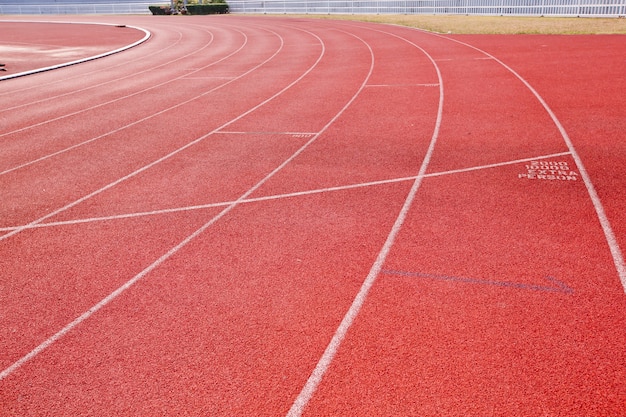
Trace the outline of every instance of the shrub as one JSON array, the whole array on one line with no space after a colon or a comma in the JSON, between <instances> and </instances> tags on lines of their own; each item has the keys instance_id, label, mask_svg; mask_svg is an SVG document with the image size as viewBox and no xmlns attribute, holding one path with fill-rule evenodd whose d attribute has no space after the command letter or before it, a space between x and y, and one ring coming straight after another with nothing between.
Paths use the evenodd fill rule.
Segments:
<instances>
[{"instance_id":1,"label":"shrub","mask_svg":"<svg viewBox=\"0 0 626 417\"><path fill-rule=\"evenodd\" d=\"M149 6L149 9L153 15L167 15L171 14L171 11L169 6Z\"/></svg>"},{"instance_id":2,"label":"shrub","mask_svg":"<svg viewBox=\"0 0 626 417\"><path fill-rule=\"evenodd\" d=\"M188 14L195 15L221 14L229 13L229 7L227 3L213 3L209 4L188 5L187 10Z\"/></svg>"},{"instance_id":3,"label":"shrub","mask_svg":"<svg viewBox=\"0 0 626 417\"><path fill-rule=\"evenodd\" d=\"M177 10L176 13L182 12L183 14L198 15L221 14L229 13L229 8L228 4L222 1L212 2L208 4L188 4L186 10ZM172 14L172 9L168 6L149 6L149 9L153 15L168 15Z\"/></svg>"}]
</instances>

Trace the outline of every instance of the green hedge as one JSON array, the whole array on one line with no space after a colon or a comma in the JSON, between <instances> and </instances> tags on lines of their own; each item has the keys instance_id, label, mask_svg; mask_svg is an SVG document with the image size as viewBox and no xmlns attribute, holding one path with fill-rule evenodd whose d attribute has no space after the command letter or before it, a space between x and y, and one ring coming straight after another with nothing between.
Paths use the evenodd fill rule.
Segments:
<instances>
[{"instance_id":1,"label":"green hedge","mask_svg":"<svg viewBox=\"0 0 626 417\"><path fill-rule=\"evenodd\" d=\"M210 3L212 4L200 5L188 5L187 8L188 14L195 15L222 14L229 13L229 8L228 4L224 3Z\"/></svg>"},{"instance_id":2,"label":"green hedge","mask_svg":"<svg viewBox=\"0 0 626 417\"><path fill-rule=\"evenodd\" d=\"M171 11L169 7L163 6L149 6L149 9L153 15L164 15L171 14Z\"/></svg>"},{"instance_id":3,"label":"green hedge","mask_svg":"<svg viewBox=\"0 0 626 417\"><path fill-rule=\"evenodd\" d=\"M198 5L188 5L186 14L195 15L224 14L229 13L229 7L227 3L210 3L212 4ZM169 6L149 6L149 9L153 15L168 15L172 13Z\"/></svg>"}]
</instances>

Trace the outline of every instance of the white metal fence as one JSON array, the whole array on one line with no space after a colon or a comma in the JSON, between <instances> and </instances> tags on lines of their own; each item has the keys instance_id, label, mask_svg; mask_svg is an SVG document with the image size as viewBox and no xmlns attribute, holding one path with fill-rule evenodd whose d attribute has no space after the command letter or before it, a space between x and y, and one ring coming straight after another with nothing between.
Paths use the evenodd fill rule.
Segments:
<instances>
[{"instance_id":1,"label":"white metal fence","mask_svg":"<svg viewBox=\"0 0 626 417\"><path fill-rule=\"evenodd\" d=\"M496 15L561 16L596 16L613 17L626 16L626 0L228 0L231 13L304 14L463 14Z\"/></svg>"},{"instance_id":2,"label":"white metal fence","mask_svg":"<svg viewBox=\"0 0 626 417\"><path fill-rule=\"evenodd\" d=\"M49 2L41 0L39 4L28 4L13 2L6 2L0 1L0 14L10 15L11 14L25 14L29 15L36 14L150 14L148 7L156 2L151 1L138 2L83 3L69 2L64 3ZM158 0L156 4L161 4Z\"/></svg>"},{"instance_id":3,"label":"white metal fence","mask_svg":"<svg viewBox=\"0 0 626 417\"><path fill-rule=\"evenodd\" d=\"M626 16L626 0L227 0L231 13L298 14L456 14L546 16L591 16L618 17ZM0 14L149 14L148 5L170 4L168 0L123 2L123 0L93 0L89 3L84 3L80 0L0 0Z\"/></svg>"}]
</instances>

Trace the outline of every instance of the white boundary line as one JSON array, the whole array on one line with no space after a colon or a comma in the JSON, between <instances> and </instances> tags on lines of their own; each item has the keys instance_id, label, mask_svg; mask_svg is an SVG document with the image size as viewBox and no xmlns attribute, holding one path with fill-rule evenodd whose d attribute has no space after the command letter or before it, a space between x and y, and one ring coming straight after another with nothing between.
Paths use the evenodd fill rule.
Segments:
<instances>
[{"instance_id":1,"label":"white boundary line","mask_svg":"<svg viewBox=\"0 0 626 417\"><path fill-rule=\"evenodd\" d=\"M187 104L197 99L207 95L223 87L248 74L250 70L239 76L233 78L229 81L215 87L185 101L163 109L137 120L92 138L29 161L6 169L0 172L0 176L26 167L83 146L136 125L163 114L169 111ZM1 137L13 134L27 130L76 115L88 111L115 103L160 87L185 77L181 76L132 93L127 95L64 115L9 132L0 134ZM239 31L244 36L244 41L240 47L229 54L205 66L197 71L207 68L223 61L233 56L242 50L247 44L248 38L243 32ZM192 53L168 62L168 64L191 55ZM211 44L213 40L206 47Z\"/></svg>"},{"instance_id":2,"label":"white boundary line","mask_svg":"<svg viewBox=\"0 0 626 417\"><path fill-rule=\"evenodd\" d=\"M29 361L34 358L66 334L116 298L144 277L163 263L233 209L279 171L317 139L322 132L327 129L354 100L361 90L359 90L343 109L318 133L281 164L214 217L167 252L142 271L107 296L39 345L27 354L19 359L0 373L0 382ZM300 77L271 97L222 126L227 126L245 116L278 96L293 86L308 74L318 65L325 53L325 46L321 38L310 32L306 31L318 39L322 47L319 57ZM211 135L211 133L201 137L163 158L135 172L139 172L186 148ZM270 60L280 52L284 44L281 36L274 32L281 40L281 46L268 60ZM112 184L116 184L126 178L125 177ZM266 61L254 68L261 67ZM4 238L10 235L3 235L0 239Z\"/></svg>"},{"instance_id":3,"label":"white boundary line","mask_svg":"<svg viewBox=\"0 0 626 417\"><path fill-rule=\"evenodd\" d=\"M64 63L32 70L0 77L0 81L52 70L90 61L115 54L127 50L144 42L151 37L151 33L145 29L139 27L128 25L123 25L106 23L88 22L69 22L47 21L23 21L1 20L0 22L7 22L11 23L15 22L22 23L45 23L64 24L87 25L94 25L111 26L116 27L121 26L126 27L144 32L144 37L141 39L133 43L117 49L100 54Z\"/></svg>"},{"instance_id":4,"label":"white boundary line","mask_svg":"<svg viewBox=\"0 0 626 417\"><path fill-rule=\"evenodd\" d=\"M339 112L316 134L288 158L242 195L210 220L139 273L82 314L4 370L0 374L0 382L38 355L95 313L104 307L144 277L163 263L233 209L280 171L307 148L338 119L363 91L365 84L370 77L373 69L373 56L369 72L361 86ZM230 124L251 112L255 109L270 101L297 83L315 68L321 60L325 53L325 46L320 37L308 31L304 31L316 37L322 46L322 50L317 60L304 74L282 90L253 109L243 114L227 124ZM363 42L360 38L351 35Z\"/></svg>"},{"instance_id":5,"label":"white boundary line","mask_svg":"<svg viewBox=\"0 0 626 417\"><path fill-rule=\"evenodd\" d=\"M121 77L102 82L98 84L92 84L87 87L72 90L68 92L53 96L49 96L35 101L24 103L15 106L0 109L0 113L2 113L36 105L45 102L58 100L60 98L76 94L85 91L100 88L103 86L114 83L119 83L120 80L136 77L142 74L153 71L159 68L169 66L178 61L190 56L194 55L208 47L213 42L214 36L212 32L205 30L210 36L212 40L200 49L150 68L132 73ZM154 55L162 55L164 51L174 48L182 42L183 35L180 31L172 29L174 33L178 33L179 37L177 41L160 50L151 53L142 57L119 64L107 67L106 71L110 71L115 68L126 66L130 64L147 58ZM75 76L69 79L85 78L96 73L105 71L105 69L100 69L89 72L84 75ZM51 84L57 84L69 80L53 81ZM25 89L16 91L17 94Z\"/></svg>"},{"instance_id":6,"label":"white boundary line","mask_svg":"<svg viewBox=\"0 0 626 417\"><path fill-rule=\"evenodd\" d=\"M471 48L489 57L509 71L525 85L542 105L557 127L573 159L582 178L594 207L599 221L603 230L618 275L624 291L626 294L626 267L622 253L604 208L587 171L569 136L555 114L542 97L523 77L510 67L500 60L492 55L474 46L458 40L435 34L432 35L441 37Z\"/></svg>"},{"instance_id":7,"label":"white boundary line","mask_svg":"<svg viewBox=\"0 0 626 417\"><path fill-rule=\"evenodd\" d=\"M165 48L154 51L146 55L104 68L94 69L90 71L79 74L66 79L51 81L49 85L57 84L79 79L84 79L95 74L101 73L104 71L110 71L114 69L141 61L154 55L160 55L164 52L179 45L183 37L183 33L170 25L162 24L150 24L154 27L164 26L172 30L172 33L178 34L178 40L174 43L169 44ZM32 86L22 86L20 89L6 92L0 92L0 98L7 95L11 95L38 88L38 85ZM22 105L10 108L2 109L2 111L11 110L22 107L24 106ZM178 61L181 58L175 58L169 63ZM107 81L102 84L109 84L112 81ZM40 101L46 101L51 98L43 99ZM203 26L196 25L191 25L201 27ZM167 63L160 65L169 65ZM210 31L206 31L207 33L211 33Z\"/></svg>"},{"instance_id":8,"label":"white boundary line","mask_svg":"<svg viewBox=\"0 0 626 417\"><path fill-rule=\"evenodd\" d=\"M342 342L364 303L369 291L375 282L395 238L402 225L415 194L418 190L435 144L441 120L441 113L443 101L443 85L440 72L434 60L424 51L434 64L440 79L440 108L434 134L416 180L397 218L385 243L353 302L336 331L302 390L296 398L287 414L287 417L300 417L305 409L334 358ZM626 292L626 281L624 277L624 264L616 241L599 199L581 161L564 129L545 101L539 95L521 76L496 58L470 45L458 42L484 53L510 71L527 86L548 112L559 129L569 150L568 154L573 157L587 188L605 233L615 261L616 267Z\"/></svg>"},{"instance_id":9,"label":"white boundary line","mask_svg":"<svg viewBox=\"0 0 626 417\"><path fill-rule=\"evenodd\" d=\"M323 55L323 51L315 63L297 79L274 95L212 131L178 148L166 155L134 171L127 175L96 190L89 194L82 197L31 222L27 225L0 236L0 241L4 240L26 229L31 226L38 224L45 220L71 208L117 185L162 162L190 147L195 145L227 126L232 124L269 102L290 88L299 81L315 67ZM282 51L284 44L282 37L275 32L273 32L281 41L280 47L267 59L234 79L241 78L254 71L273 59ZM136 124L146 119L155 116L153 115L132 123ZM185 102L187 103L197 98L196 97ZM231 82L227 82L219 87L229 84Z\"/></svg>"},{"instance_id":10,"label":"white boundary line","mask_svg":"<svg viewBox=\"0 0 626 417\"><path fill-rule=\"evenodd\" d=\"M74 225L86 223L117 220L131 218L208 209L227 206L233 203L233 201L225 201L221 202L209 203L189 206L168 208L142 212L125 213L121 214L44 223L39 223L31 226L27 225L0 227L0 232L8 232L19 228L30 229ZM308 190L245 199L238 202L242 204L252 203L304 196L323 193L340 191L403 182L414 181L420 176L409 176L396 178L330 187ZM563 156L571 156L570 151L546 155L480 166L424 174L421 178L426 178L450 175L523 163L538 160L553 158Z\"/></svg>"},{"instance_id":11,"label":"white boundary line","mask_svg":"<svg viewBox=\"0 0 626 417\"><path fill-rule=\"evenodd\" d=\"M404 222L410 207L424 177L438 137L442 118L444 93L442 76L436 63L426 51L417 45L397 35L381 31L411 44L427 56L435 68L439 81L439 92L440 96L435 127L429 146L414 182L387 238L359 291L335 332L332 338L304 386L292 405L286 416L291 417L297 417L301 416L308 403L316 391L324 375L328 369L347 333L360 311L371 288L375 282L389 253L397 235Z\"/></svg>"}]
</instances>

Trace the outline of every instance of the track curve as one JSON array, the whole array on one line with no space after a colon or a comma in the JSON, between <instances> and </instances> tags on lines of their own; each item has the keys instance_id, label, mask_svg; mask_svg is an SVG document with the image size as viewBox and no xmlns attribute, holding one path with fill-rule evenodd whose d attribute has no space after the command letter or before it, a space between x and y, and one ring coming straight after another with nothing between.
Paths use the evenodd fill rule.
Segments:
<instances>
[{"instance_id":1,"label":"track curve","mask_svg":"<svg viewBox=\"0 0 626 417\"><path fill-rule=\"evenodd\" d=\"M1 415L80 414L169 415L518 415L591 413L619 416L624 404L626 302L614 253L622 254L624 222L619 207L624 188L611 177L611 188L568 111L561 99L558 59L550 64L551 86L537 80L539 57L553 45L552 53L578 44L553 37L448 37L400 27L306 19L233 16L115 17L116 24L143 27L153 35L139 46L99 60L2 82L0 145L0 391ZM614 233L611 247L583 177L583 161ZM620 145L613 137L614 155L601 154L619 168ZM596 100L597 115L612 112ZM563 128L570 134L572 146L563 141ZM518 60L513 50L535 59ZM88 17L99 24L112 17Z\"/></svg>"}]
</instances>

